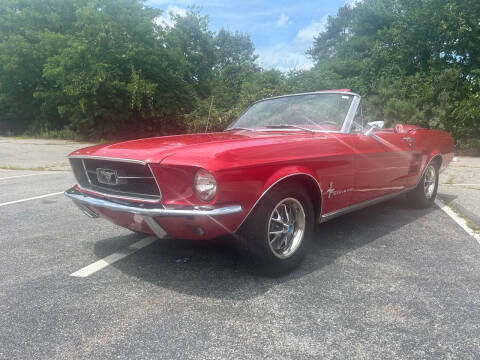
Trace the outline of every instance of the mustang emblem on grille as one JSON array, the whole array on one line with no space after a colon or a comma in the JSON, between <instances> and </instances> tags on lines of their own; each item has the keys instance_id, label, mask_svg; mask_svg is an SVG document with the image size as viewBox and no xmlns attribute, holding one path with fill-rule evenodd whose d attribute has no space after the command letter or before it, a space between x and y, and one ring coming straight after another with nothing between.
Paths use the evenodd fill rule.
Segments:
<instances>
[{"instance_id":1,"label":"mustang emblem on grille","mask_svg":"<svg viewBox=\"0 0 480 360\"><path fill-rule=\"evenodd\" d=\"M116 170L100 168L97 168L96 171L98 182L103 184L112 185L118 185L119 183L118 175Z\"/></svg>"}]
</instances>

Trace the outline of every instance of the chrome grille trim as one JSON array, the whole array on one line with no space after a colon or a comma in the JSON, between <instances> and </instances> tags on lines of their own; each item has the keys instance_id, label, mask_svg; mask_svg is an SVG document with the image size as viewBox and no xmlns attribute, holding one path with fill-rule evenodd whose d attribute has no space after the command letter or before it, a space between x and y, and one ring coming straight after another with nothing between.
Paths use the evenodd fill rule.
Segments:
<instances>
[{"instance_id":1,"label":"chrome grille trim","mask_svg":"<svg viewBox=\"0 0 480 360\"><path fill-rule=\"evenodd\" d=\"M81 190L90 192L96 195L98 195L109 198L121 200L128 200L139 201L144 203L148 203L157 204L160 202L161 198L155 200L141 197L128 196L128 195L124 196L107 193L106 193L100 191L82 187L81 185L77 184L78 188Z\"/></svg>"},{"instance_id":2,"label":"chrome grille trim","mask_svg":"<svg viewBox=\"0 0 480 360\"><path fill-rule=\"evenodd\" d=\"M138 160L122 159L93 156L84 156L74 155L69 157L76 178L80 189L94 193L105 197L145 202L150 203L159 203L162 198L161 190L157 180L154 175L150 164ZM91 166L96 164L86 164L86 160L103 161L107 161L111 163L130 163L130 171L133 171L134 175L141 175L145 174L146 176L128 176L128 169L123 169L127 172L126 176L118 177L124 179L152 180L155 182L148 181L142 185L141 183L131 184L131 187L141 186L139 187L146 191L155 189L154 193L146 193L130 191L132 189L117 189L107 186L103 186L92 180L91 176L93 172ZM107 164L104 166L112 166L112 164ZM136 169L135 164L140 166ZM80 177L78 172L82 173ZM149 172L151 176L148 176Z\"/></svg>"},{"instance_id":3,"label":"chrome grille trim","mask_svg":"<svg viewBox=\"0 0 480 360\"><path fill-rule=\"evenodd\" d=\"M67 157L70 159L91 159L102 160L115 161L122 162L135 163L145 165L147 165L147 163L143 161L134 159L116 158L98 156L84 155L71 155Z\"/></svg>"},{"instance_id":4,"label":"chrome grille trim","mask_svg":"<svg viewBox=\"0 0 480 360\"><path fill-rule=\"evenodd\" d=\"M91 181L89 176L88 173L87 169L85 165L84 159L82 157L81 161L86 177L90 185L91 185Z\"/></svg>"},{"instance_id":5,"label":"chrome grille trim","mask_svg":"<svg viewBox=\"0 0 480 360\"><path fill-rule=\"evenodd\" d=\"M159 201L160 201L162 197L162 193L160 187L156 178L154 175L153 171L150 164L146 164L149 170L152 175L152 177L153 177L158 189L160 198Z\"/></svg>"}]
</instances>

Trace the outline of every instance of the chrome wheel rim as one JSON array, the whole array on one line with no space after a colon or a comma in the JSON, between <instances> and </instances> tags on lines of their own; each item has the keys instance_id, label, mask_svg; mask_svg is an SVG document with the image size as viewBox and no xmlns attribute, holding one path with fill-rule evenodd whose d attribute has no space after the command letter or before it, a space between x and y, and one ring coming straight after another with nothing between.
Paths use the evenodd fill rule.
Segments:
<instances>
[{"instance_id":1,"label":"chrome wheel rim","mask_svg":"<svg viewBox=\"0 0 480 360\"><path fill-rule=\"evenodd\" d=\"M436 182L436 171L434 166L430 165L427 169L425 174L424 181L424 190L425 196L428 200L432 197L435 190Z\"/></svg>"},{"instance_id":2,"label":"chrome wheel rim","mask_svg":"<svg viewBox=\"0 0 480 360\"><path fill-rule=\"evenodd\" d=\"M287 198L280 201L274 208L270 216L268 227L268 241L270 249L277 258L285 259L293 255L300 245L303 239L305 231L305 212L301 203L297 200L293 198Z\"/></svg>"}]
</instances>

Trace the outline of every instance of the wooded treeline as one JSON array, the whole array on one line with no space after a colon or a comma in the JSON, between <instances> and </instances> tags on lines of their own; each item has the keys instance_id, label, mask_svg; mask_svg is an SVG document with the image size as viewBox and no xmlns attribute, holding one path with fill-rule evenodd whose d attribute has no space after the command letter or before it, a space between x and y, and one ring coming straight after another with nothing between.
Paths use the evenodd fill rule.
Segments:
<instances>
[{"instance_id":1,"label":"wooded treeline","mask_svg":"<svg viewBox=\"0 0 480 360\"><path fill-rule=\"evenodd\" d=\"M254 46L248 35L224 30L214 32L209 29L208 18L197 9L190 9L186 16L173 16L171 27L160 21L161 11L147 7L139 0L3 0L0 10L0 133L91 139L121 139L206 130L217 130L222 129L255 100L270 96L332 88L349 88L365 97L365 114L369 120L385 120L390 124L401 122L447 130L454 136L458 147L471 152L480 151L480 2L461 0L366 0L340 8L337 15L329 18L325 30L316 37L309 52L316 65L310 70L284 73L274 70L265 70L257 66Z\"/></svg>"}]
</instances>

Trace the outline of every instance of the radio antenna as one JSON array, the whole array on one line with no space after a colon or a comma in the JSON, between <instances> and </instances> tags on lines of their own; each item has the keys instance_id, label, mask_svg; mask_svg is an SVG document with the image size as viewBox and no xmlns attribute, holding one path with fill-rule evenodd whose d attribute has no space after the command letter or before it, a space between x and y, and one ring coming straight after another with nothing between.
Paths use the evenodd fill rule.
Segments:
<instances>
[{"instance_id":1,"label":"radio antenna","mask_svg":"<svg viewBox=\"0 0 480 360\"><path fill-rule=\"evenodd\" d=\"M208 114L206 127L205 130L205 134L208 130L209 122L211 111L213 105L213 101L214 97L212 96Z\"/></svg>"}]
</instances>

